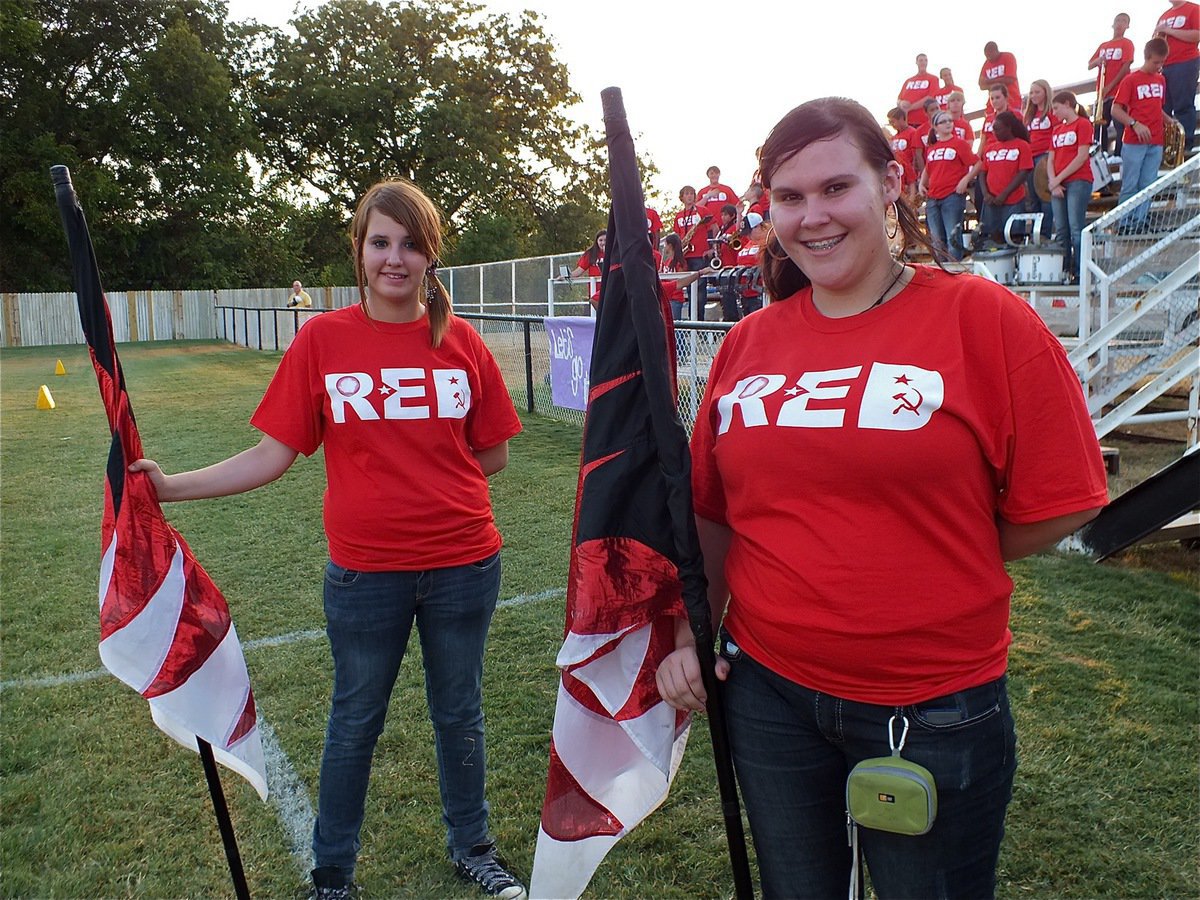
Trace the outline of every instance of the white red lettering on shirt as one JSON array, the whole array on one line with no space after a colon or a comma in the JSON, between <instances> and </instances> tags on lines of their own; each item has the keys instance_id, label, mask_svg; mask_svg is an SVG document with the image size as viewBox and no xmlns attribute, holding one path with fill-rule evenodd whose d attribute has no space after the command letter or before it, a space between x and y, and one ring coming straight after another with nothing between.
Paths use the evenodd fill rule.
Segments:
<instances>
[{"instance_id":1,"label":"white red lettering on shirt","mask_svg":"<svg viewBox=\"0 0 1200 900\"><path fill-rule=\"evenodd\" d=\"M1052 143L1055 148L1059 148L1077 145L1077 132L1073 131L1064 131L1057 133L1052 136Z\"/></svg>"},{"instance_id":2,"label":"white red lettering on shirt","mask_svg":"<svg viewBox=\"0 0 1200 900\"><path fill-rule=\"evenodd\" d=\"M986 159L991 162L1015 161L1019 159L1019 148L1001 149L989 150L985 152Z\"/></svg>"},{"instance_id":3,"label":"white red lettering on shirt","mask_svg":"<svg viewBox=\"0 0 1200 900\"><path fill-rule=\"evenodd\" d=\"M942 160L952 160L957 158L957 152L955 148L951 147L935 147L927 152L927 158L929 161Z\"/></svg>"},{"instance_id":4,"label":"white red lettering on shirt","mask_svg":"<svg viewBox=\"0 0 1200 900\"><path fill-rule=\"evenodd\" d=\"M347 422L347 410L351 409L359 421L421 419L434 417L442 419L465 418L471 407L472 394L466 372L461 369L434 369L430 372L421 367L388 367L380 370L376 389L376 379L366 372L327 373L324 377L325 388L330 401L332 417L335 425ZM420 401L428 395L428 378L432 379L433 394L436 401L436 414L429 405ZM376 405L382 397L382 416Z\"/></svg>"},{"instance_id":5,"label":"white red lettering on shirt","mask_svg":"<svg viewBox=\"0 0 1200 900\"><path fill-rule=\"evenodd\" d=\"M788 398L779 404L773 423L763 399L778 393L790 382L788 376L776 373L750 375L739 380L731 391L717 399L718 435L728 432L738 419L745 428L768 426L804 428L840 428L845 426L845 414L858 405L857 429L908 431L923 428L944 402L944 380L940 372L913 365L876 362L871 365L865 384L861 382L862 366L806 372L795 378L782 394Z\"/></svg>"},{"instance_id":6,"label":"white red lettering on shirt","mask_svg":"<svg viewBox=\"0 0 1200 900\"><path fill-rule=\"evenodd\" d=\"M1137 99L1141 100L1150 99L1165 99L1165 94L1164 85L1159 83L1153 83L1151 84L1140 84L1136 86L1136 91Z\"/></svg>"}]
</instances>

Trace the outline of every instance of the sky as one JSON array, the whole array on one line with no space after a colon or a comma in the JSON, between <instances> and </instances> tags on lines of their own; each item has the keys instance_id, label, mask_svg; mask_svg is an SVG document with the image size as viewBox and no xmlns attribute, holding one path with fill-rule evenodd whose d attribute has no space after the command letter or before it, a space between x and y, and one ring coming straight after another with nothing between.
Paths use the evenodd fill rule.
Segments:
<instances>
[{"instance_id":1,"label":"sky","mask_svg":"<svg viewBox=\"0 0 1200 900\"><path fill-rule=\"evenodd\" d=\"M660 171L652 186L664 211L673 208L680 186L706 184L705 169L714 164L722 170L722 181L740 193L747 187L755 168L754 153L778 118L806 99L836 94L862 101L883 123L904 79L916 72L915 55L925 51L932 73L947 65L967 94L967 111L981 108L986 96L976 87L985 43L992 41L1016 55L1022 93L1034 79L1045 78L1054 88L1089 78L1087 63L1100 43L1112 37L1111 23L1117 12L1129 13L1137 66L1157 18L1171 5L1165 0L1108 6L1091 0L1010 1L996 6L956 3L916 5L860 0L843 8L839 2L756 2L697 0L653 3L646 0L478 0L490 13L538 12L581 101L570 113L603 135L600 92L608 86L620 87L637 150L653 159ZM230 18L286 27L297 0L229 0ZM322 0L298 0L307 9Z\"/></svg>"}]
</instances>

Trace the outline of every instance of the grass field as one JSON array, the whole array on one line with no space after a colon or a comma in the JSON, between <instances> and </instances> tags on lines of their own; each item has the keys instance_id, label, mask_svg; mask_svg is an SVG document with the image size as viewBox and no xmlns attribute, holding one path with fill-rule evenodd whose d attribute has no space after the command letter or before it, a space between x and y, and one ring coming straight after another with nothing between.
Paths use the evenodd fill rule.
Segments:
<instances>
[{"instance_id":1,"label":"grass field","mask_svg":"<svg viewBox=\"0 0 1200 900\"><path fill-rule=\"evenodd\" d=\"M109 437L86 353L79 347L7 351L0 355L0 681L0 894L5 897L232 897L199 761L153 728L145 702L111 677L97 675L97 581L101 480ZM1010 685L1020 740L1020 766L1002 854L999 892L1002 897L1180 897L1197 895L1198 622L1195 553L1144 551L1099 567L1083 559L1047 554L1016 564ZM493 480L494 501L507 546L502 597L522 600L498 610L491 633L485 688L493 826L511 863L528 876L544 787L580 433L572 426L526 418L526 431L512 442L511 466ZM166 511L227 596L246 654L260 713L296 777L300 796L314 799L331 674L319 594L325 547L319 519L323 468L318 457L301 461L279 482L244 497L169 506ZM212 343L128 345L120 349L147 452L172 472L217 461L257 440L247 421L277 362L277 356ZM446 864L430 734L415 640L376 756L359 875L368 897L470 897ZM705 723L699 720L677 783L664 807L613 851L594 879L589 897L729 897L731 890ZM229 774L224 779L253 897L293 898L303 894L305 835L296 833L296 810L260 802L251 787ZM34 410L38 385L52 389L58 410ZM1129 480L1134 453L1127 449L1124 477ZM52 375L59 357L70 374Z\"/></svg>"}]
</instances>

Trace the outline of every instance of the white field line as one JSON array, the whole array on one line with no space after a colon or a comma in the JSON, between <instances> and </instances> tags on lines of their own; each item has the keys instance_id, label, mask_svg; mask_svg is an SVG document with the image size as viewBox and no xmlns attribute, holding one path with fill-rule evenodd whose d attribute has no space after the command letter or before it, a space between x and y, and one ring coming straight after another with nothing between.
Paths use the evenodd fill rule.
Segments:
<instances>
[{"instance_id":1,"label":"white field line","mask_svg":"<svg viewBox=\"0 0 1200 900\"><path fill-rule=\"evenodd\" d=\"M313 864L311 843L315 814L308 789L283 749L274 730L259 711L258 726L263 747L270 800L285 836L294 862L303 875L307 875ZM95 680L110 675L106 669L35 678L15 679L0 682L0 690L48 688ZM325 638L323 630L304 630L250 641L241 644L244 651ZM518 595L498 602L497 609L509 608L564 596L566 589L558 588L531 594Z\"/></svg>"}]
</instances>

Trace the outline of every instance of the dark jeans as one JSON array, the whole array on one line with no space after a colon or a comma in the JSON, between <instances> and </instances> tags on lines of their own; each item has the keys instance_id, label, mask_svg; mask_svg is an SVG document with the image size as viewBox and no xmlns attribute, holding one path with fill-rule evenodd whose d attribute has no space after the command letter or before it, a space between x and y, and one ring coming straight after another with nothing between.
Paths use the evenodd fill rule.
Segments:
<instances>
[{"instance_id":1,"label":"dark jeans","mask_svg":"<svg viewBox=\"0 0 1200 900\"><path fill-rule=\"evenodd\" d=\"M1063 186L1065 196L1052 198L1056 229L1055 240L1064 251L1064 272L1078 277L1081 264L1081 233L1086 224L1087 211L1092 191L1092 181L1077 179L1067 181Z\"/></svg>"},{"instance_id":2,"label":"dark jeans","mask_svg":"<svg viewBox=\"0 0 1200 900\"><path fill-rule=\"evenodd\" d=\"M414 621L421 641L429 714L433 725L442 805L449 852L454 860L466 857L474 846L489 841L488 805L485 799L485 751L481 688L484 645L499 592L501 565L499 552L477 563L428 571L356 572L328 563L325 580L324 605L334 665L333 695L320 773L318 814L312 841L316 865L338 867L349 880L355 868L373 750L384 725L388 706Z\"/></svg>"},{"instance_id":3,"label":"dark jeans","mask_svg":"<svg viewBox=\"0 0 1200 900\"><path fill-rule=\"evenodd\" d=\"M952 193L942 199L926 198L926 222L935 247L942 246L953 260L961 260L964 254L963 239L963 220L966 198L964 194Z\"/></svg>"},{"instance_id":4,"label":"dark jeans","mask_svg":"<svg viewBox=\"0 0 1200 900\"><path fill-rule=\"evenodd\" d=\"M887 720L901 711L911 726L901 755L930 769L938 789L938 812L931 832L916 837L860 828L861 841L874 889L878 898L980 898L994 895L996 868L1016 766L1016 739L1004 678L971 689L901 708L853 702L810 690L772 672L743 653L735 659L723 692L735 766L756 850L764 899L780 897L839 898L847 895L852 859L847 839L845 785L850 769L863 759L889 755Z\"/></svg>"},{"instance_id":5,"label":"dark jeans","mask_svg":"<svg viewBox=\"0 0 1200 900\"><path fill-rule=\"evenodd\" d=\"M1163 111L1178 120L1185 131L1185 150L1192 150L1197 119L1195 105L1195 97L1200 76L1200 58L1172 64L1163 68L1162 73L1166 81L1166 100Z\"/></svg>"},{"instance_id":6,"label":"dark jeans","mask_svg":"<svg viewBox=\"0 0 1200 900\"><path fill-rule=\"evenodd\" d=\"M1017 203L998 206L986 203L983 208L982 227L984 235L999 244L1004 244L1004 229L1009 217L1022 211L1023 201Z\"/></svg>"}]
</instances>

